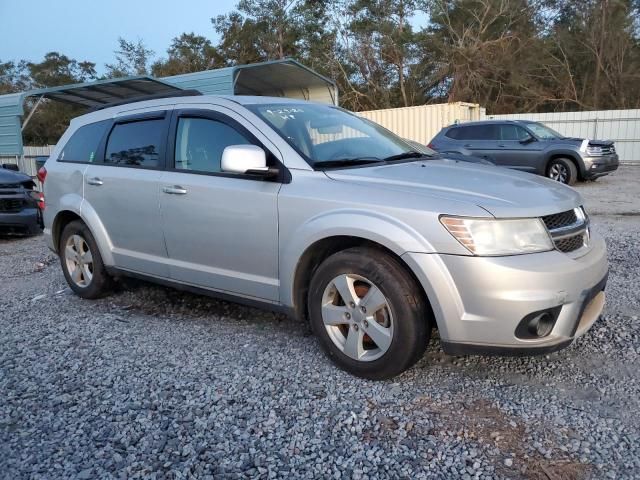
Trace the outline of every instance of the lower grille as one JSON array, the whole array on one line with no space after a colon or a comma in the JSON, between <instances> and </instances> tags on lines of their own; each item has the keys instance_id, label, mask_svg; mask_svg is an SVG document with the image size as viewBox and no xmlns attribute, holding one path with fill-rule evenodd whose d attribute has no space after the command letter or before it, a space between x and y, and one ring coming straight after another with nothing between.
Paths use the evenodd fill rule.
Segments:
<instances>
[{"instance_id":1,"label":"lower grille","mask_svg":"<svg viewBox=\"0 0 640 480\"><path fill-rule=\"evenodd\" d=\"M580 234L574 236L554 241L557 249L561 251L566 253L574 251L584 246L584 234Z\"/></svg>"},{"instance_id":2,"label":"lower grille","mask_svg":"<svg viewBox=\"0 0 640 480\"><path fill-rule=\"evenodd\" d=\"M21 211L25 202L21 199L0 199L0 212L9 213L13 213Z\"/></svg>"}]
</instances>

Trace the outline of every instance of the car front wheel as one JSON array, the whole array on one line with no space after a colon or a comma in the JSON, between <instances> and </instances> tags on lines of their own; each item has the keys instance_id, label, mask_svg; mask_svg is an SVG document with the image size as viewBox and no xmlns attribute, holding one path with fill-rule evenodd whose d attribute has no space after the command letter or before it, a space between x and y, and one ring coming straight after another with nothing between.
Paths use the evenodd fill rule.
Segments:
<instances>
[{"instance_id":1,"label":"car front wheel","mask_svg":"<svg viewBox=\"0 0 640 480\"><path fill-rule=\"evenodd\" d=\"M576 166L570 159L562 158L557 158L550 161L547 167L547 177L568 185L573 185L577 180L578 175Z\"/></svg>"},{"instance_id":2,"label":"car front wheel","mask_svg":"<svg viewBox=\"0 0 640 480\"><path fill-rule=\"evenodd\" d=\"M112 279L106 271L99 251L93 236L86 225L80 221L72 221L64 228L60 238L59 247L59 254L64 275L67 282L73 291L80 296L87 299L93 299L101 297L110 291L112 286Z\"/></svg>"},{"instance_id":3,"label":"car front wheel","mask_svg":"<svg viewBox=\"0 0 640 480\"><path fill-rule=\"evenodd\" d=\"M309 292L309 314L312 328L328 355L338 366L359 377L378 380L392 377L411 367L423 355L428 343L431 327L431 320L424 296L415 281L397 259L377 249L357 247L334 254L322 263L312 277Z\"/></svg>"}]
</instances>

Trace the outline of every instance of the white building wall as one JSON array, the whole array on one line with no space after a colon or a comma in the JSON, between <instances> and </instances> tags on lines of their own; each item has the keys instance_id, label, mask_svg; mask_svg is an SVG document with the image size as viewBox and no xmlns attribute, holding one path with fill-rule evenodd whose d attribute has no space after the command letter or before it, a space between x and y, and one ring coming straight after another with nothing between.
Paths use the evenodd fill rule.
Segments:
<instances>
[{"instance_id":1,"label":"white building wall","mask_svg":"<svg viewBox=\"0 0 640 480\"><path fill-rule=\"evenodd\" d=\"M358 114L383 126L400 136L426 145L444 127L455 123L484 119L484 109L477 104L457 102L455 103L426 105L420 106L359 112Z\"/></svg>"}]
</instances>

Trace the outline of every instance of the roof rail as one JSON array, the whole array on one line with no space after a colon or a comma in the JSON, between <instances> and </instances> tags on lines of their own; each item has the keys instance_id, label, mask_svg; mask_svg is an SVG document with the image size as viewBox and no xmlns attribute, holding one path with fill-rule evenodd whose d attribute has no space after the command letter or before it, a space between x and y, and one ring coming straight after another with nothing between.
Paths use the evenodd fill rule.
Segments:
<instances>
[{"instance_id":1,"label":"roof rail","mask_svg":"<svg viewBox=\"0 0 640 480\"><path fill-rule=\"evenodd\" d=\"M187 90L176 90L176 91L153 94L142 95L128 98L123 100L102 105L97 106L90 109L89 112L93 112L115 106L124 105L142 101L159 99L176 97L199 96L203 95L200 91L193 89L189 89Z\"/></svg>"}]
</instances>

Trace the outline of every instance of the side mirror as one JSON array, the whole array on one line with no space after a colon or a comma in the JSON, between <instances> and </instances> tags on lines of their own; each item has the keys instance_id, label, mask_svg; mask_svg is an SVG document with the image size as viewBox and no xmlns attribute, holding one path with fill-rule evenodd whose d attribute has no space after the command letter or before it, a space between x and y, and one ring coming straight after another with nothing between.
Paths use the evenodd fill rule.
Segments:
<instances>
[{"instance_id":1,"label":"side mirror","mask_svg":"<svg viewBox=\"0 0 640 480\"><path fill-rule=\"evenodd\" d=\"M536 138L531 135L528 135L527 137L521 140L520 141L521 144L528 144L532 142L536 141Z\"/></svg>"},{"instance_id":2,"label":"side mirror","mask_svg":"<svg viewBox=\"0 0 640 480\"><path fill-rule=\"evenodd\" d=\"M266 177L272 177L278 174L278 169L267 167L266 152L261 148L254 145L231 145L224 149L221 160L221 168L223 172L242 174L247 174L260 175Z\"/></svg>"}]
</instances>

